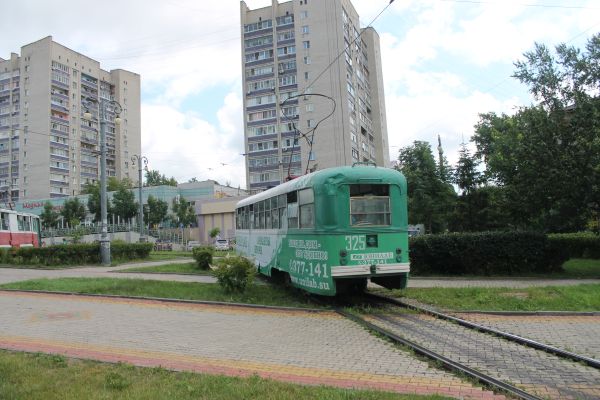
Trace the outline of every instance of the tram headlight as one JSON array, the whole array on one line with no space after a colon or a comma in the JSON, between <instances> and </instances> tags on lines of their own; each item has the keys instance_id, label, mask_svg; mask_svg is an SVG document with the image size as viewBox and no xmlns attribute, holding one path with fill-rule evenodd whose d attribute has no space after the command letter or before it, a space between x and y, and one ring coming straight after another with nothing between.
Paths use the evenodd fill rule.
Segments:
<instances>
[{"instance_id":1,"label":"tram headlight","mask_svg":"<svg viewBox=\"0 0 600 400\"><path fill-rule=\"evenodd\" d=\"M347 263L347 258L346 258L348 254L346 250L341 250L339 251L340 261L340 265L346 265Z\"/></svg>"}]
</instances>

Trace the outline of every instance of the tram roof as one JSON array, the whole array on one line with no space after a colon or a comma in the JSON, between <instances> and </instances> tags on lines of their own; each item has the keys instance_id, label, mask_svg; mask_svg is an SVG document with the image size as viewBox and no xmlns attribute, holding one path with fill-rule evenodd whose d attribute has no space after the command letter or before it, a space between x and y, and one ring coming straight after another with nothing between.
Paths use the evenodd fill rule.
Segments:
<instances>
[{"instance_id":1,"label":"tram roof","mask_svg":"<svg viewBox=\"0 0 600 400\"><path fill-rule=\"evenodd\" d=\"M29 216L38 218L39 216L35 214L31 213L14 210L9 209L5 208L0 208L0 212L5 213L22 215L25 216Z\"/></svg>"},{"instance_id":2,"label":"tram roof","mask_svg":"<svg viewBox=\"0 0 600 400\"><path fill-rule=\"evenodd\" d=\"M343 166L324 169L305 175L299 177L257 194L244 199L237 203L236 209L241 207L282 194L297 190L322 184L333 177L333 183L339 184L356 183L396 183L406 185L406 178L397 170L388 168L371 166Z\"/></svg>"}]
</instances>

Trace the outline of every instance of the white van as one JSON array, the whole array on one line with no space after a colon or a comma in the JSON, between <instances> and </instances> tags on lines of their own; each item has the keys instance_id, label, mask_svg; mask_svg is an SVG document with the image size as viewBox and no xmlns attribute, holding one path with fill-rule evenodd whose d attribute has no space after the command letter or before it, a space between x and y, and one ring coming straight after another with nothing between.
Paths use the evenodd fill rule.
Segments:
<instances>
[{"instance_id":1,"label":"white van","mask_svg":"<svg viewBox=\"0 0 600 400\"><path fill-rule=\"evenodd\" d=\"M187 251L193 251L191 250L195 247L200 247L201 245L199 241L188 241L186 248Z\"/></svg>"},{"instance_id":2,"label":"white van","mask_svg":"<svg viewBox=\"0 0 600 400\"><path fill-rule=\"evenodd\" d=\"M226 239L217 239L215 242L214 246L215 250L230 250L230 246L228 240Z\"/></svg>"}]
</instances>

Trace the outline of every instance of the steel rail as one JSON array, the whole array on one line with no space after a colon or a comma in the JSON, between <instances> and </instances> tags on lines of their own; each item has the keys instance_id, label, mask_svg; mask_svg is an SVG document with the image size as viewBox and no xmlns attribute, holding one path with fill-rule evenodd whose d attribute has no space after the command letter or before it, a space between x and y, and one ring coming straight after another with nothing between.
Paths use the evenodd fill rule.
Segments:
<instances>
[{"instance_id":1,"label":"steel rail","mask_svg":"<svg viewBox=\"0 0 600 400\"><path fill-rule=\"evenodd\" d=\"M406 303L400 300L371 293L364 293L365 297L370 297L378 300L431 315L438 318L456 323L464 327L499 336L510 341L552 354L564 358L583 363L596 369L600 369L600 360L595 359L571 352L513 334L475 323L456 317L433 310L429 308Z\"/></svg>"},{"instance_id":2,"label":"steel rail","mask_svg":"<svg viewBox=\"0 0 600 400\"><path fill-rule=\"evenodd\" d=\"M511 395L519 399L528 400L542 400L541 398L520 389L514 386L499 380L439 354L428 349L416 343L406 339L374 324L367 321L360 317L338 308L334 308L337 313L375 332L384 336L394 342L408 347L417 353L428 358L441 363L448 369L459 372L468 376L487 386Z\"/></svg>"}]
</instances>

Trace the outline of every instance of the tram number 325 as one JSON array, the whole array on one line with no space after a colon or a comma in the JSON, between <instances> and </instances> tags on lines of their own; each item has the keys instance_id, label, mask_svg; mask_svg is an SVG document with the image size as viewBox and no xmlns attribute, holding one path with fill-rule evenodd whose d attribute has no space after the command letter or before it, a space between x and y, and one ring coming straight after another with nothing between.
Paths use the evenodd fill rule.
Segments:
<instances>
[{"instance_id":1,"label":"tram number 325","mask_svg":"<svg viewBox=\"0 0 600 400\"><path fill-rule=\"evenodd\" d=\"M358 250L365 250L366 246L366 236L364 235L346 235L345 238L346 249L347 251Z\"/></svg>"},{"instance_id":2,"label":"tram number 325","mask_svg":"<svg viewBox=\"0 0 600 400\"><path fill-rule=\"evenodd\" d=\"M308 276L312 277L316 276L322 278L329 278L329 275L327 273L327 265L319 263L313 264L312 262L308 262L296 260L290 260L289 267L289 272L301 275L308 274Z\"/></svg>"}]
</instances>

